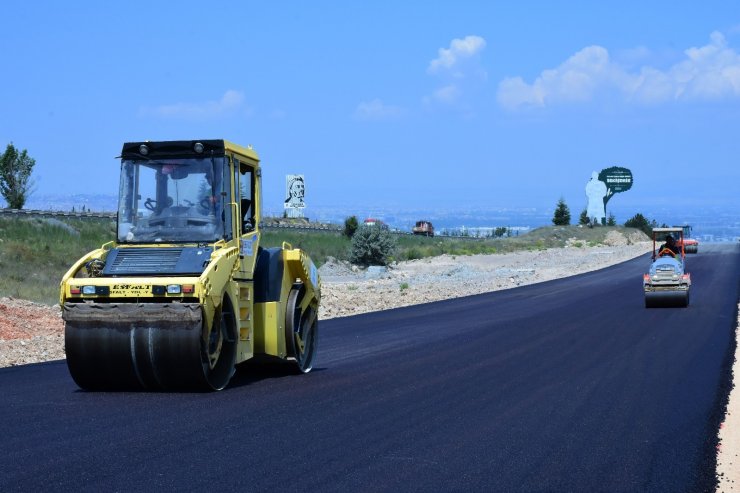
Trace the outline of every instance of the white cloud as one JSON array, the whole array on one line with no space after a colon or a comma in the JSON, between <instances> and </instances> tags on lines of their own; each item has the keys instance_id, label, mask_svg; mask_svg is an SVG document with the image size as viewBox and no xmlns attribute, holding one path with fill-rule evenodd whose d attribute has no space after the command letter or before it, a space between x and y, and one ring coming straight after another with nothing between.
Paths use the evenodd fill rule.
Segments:
<instances>
[{"instance_id":1,"label":"white cloud","mask_svg":"<svg viewBox=\"0 0 740 493\"><path fill-rule=\"evenodd\" d=\"M598 90L613 86L627 84L626 75L619 66L611 62L607 50L600 46L591 46L583 49L572 56L557 68L545 70L532 84L528 84L520 77L506 78L500 83L497 96L500 104L509 108L515 108L519 106L545 106L551 103L582 102L590 101Z\"/></svg>"},{"instance_id":2,"label":"white cloud","mask_svg":"<svg viewBox=\"0 0 740 493\"><path fill-rule=\"evenodd\" d=\"M674 83L674 98L679 99L720 99L733 96L740 96L740 56L735 51L728 47L724 36L717 31L711 34L711 43L701 48L691 48L685 51L687 59L673 66L668 72L671 79Z\"/></svg>"},{"instance_id":3,"label":"white cloud","mask_svg":"<svg viewBox=\"0 0 740 493\"><path fill-rule=\"evenodd\" d=\"M182 102L154 107L145 107L141 108L140 113L145 116L150 116L169 119L202 120L213 119L232 114L244 107L244 94L235 90L227 90L220 100L197 103L192 103Z\"/></svg>"},{"instance_id":4,"label":"white cloud","mask_svg":"<svg viewBox=\"0 0 740 493\"><path fill-rule=\"evenodd\" d=\"M476 57L486 46L486 42L484 38L474 35L469 35L462 39L457 38L452 40L449 48L440 48L438 51L438 57L430 62L427 71L431 74L435 74L443 72L449 72L458 77L464 76L463 71L459 69L460 65L466 60Z\"/></svg>"},{"instance_id":5,"label":"white cloud","mask_svg":"<svg viewBox=\"0 0 740 493\"><path fill-rule=\"evenodd\" d=\"M385 120L398 118L406 114L403 108L396 106L384 104L380 99L376 98L371 101L359 103L354 113L354 117L359 120Z\"/></svg>"},{"instance_id":6,"label":"white cloud","mask_svg":"<svg viewBox=\"0 0 740 493\"><path fill-rule=\"evenodd\" d=\"M669 101L702 100L716 100L740 96L740 55L727 46L724 36L717 31L710 36L710 43L702 47L685 50L685 58L664 71L644 65L640 70L630 71L611 60L607 50L600 46L592 46L582 49L556 68L544 70L530 85L520 77L506 78L499 83L497 98L500 105L510 109L529 106L542 107L554 104L580 103L592 101L605 94L616 93L625 101L653 104Z\"/></svg>"},{"instance_id":7,"label":"white cloud","mask_svg":"<svg viewBox=\"0 0 740 493\"><path fill-rule=\"evenodd\" d=\"M449 48L439 48L438 57L431 61L427 69L427 73L438 78L440 85L429 95L424 96L422 100L425 105L441 105L468 112L470 107L465 101L480 88L481 82L487 80L487 75L480 61L480 55L486 46L486 42L484 38L472 34L461 39L452 39Z\"/></svg>"}]
</instances>

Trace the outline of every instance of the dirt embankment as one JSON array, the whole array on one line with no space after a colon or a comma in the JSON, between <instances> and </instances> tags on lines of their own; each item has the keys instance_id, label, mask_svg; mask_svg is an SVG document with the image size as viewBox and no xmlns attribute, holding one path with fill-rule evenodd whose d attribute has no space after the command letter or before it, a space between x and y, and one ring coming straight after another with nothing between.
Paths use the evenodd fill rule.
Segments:
<instances>
[{"instance_id":1,"label":"dirt embankment","mask_svg":"<svg viewBox=\"0 0 740 493\"><path fill-rule=\"evenodd\" d=\"M50 306L32 302L4 297L0 299L0 367L12 366L64 358L63 325L59 306Z\"/></svg>"}]
</instances>

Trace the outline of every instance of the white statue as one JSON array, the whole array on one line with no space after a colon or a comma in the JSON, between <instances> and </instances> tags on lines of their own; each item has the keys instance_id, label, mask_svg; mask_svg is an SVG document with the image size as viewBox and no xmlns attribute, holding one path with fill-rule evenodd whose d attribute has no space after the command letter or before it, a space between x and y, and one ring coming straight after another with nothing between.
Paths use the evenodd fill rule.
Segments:
<instances>
[{"instance_id":1,"label":"white statue","mask_svg":"<svg viewBox=\"0 0 740 493\"><path fill-rule=\"evenodd\" d=\"M587 216L592 223L597 222L598 224L602 224L605 217L605 209L603 200L607 193L607 188L606 184L598 179L598 173L594 171L590 180L586 185L585 190L588 202L587 205Z\"/></svg>"}]
</instances>

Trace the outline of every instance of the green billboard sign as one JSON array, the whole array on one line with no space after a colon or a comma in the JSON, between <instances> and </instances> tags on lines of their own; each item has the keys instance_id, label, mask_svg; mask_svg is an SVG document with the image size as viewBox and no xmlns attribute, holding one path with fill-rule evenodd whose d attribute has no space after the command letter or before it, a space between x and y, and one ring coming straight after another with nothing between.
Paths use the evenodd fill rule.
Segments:
<instances>
[{"instance_id":1,"label":"green billboard sign","mask_svg":"<svg viewBox=\"0 0 740 493\"><path fill-rule=\"evenodd\" d=\"M614 194L624 192L632 188L633 180L632 172L628 169L623 167L611 167L602 170L598 175L598 179L606 184L607 188L607 192L603 199L605 207L609 200Z\"/></svg>"}]
</instances>

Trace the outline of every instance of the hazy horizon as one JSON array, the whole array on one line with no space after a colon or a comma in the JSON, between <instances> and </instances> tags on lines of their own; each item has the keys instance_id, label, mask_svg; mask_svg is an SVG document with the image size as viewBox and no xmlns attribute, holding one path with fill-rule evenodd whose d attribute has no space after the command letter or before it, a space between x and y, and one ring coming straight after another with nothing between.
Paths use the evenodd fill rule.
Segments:
<instances>
[{"instance_id":1,"label":"hazy horizon","mask_svg":"<svg viewBox=\"0 0 740 493\"><path fill-rule=\"evenodd\" d=\"M401 230L409 230L415 221L423 219L433 221L438 229L513 227L526 227L533 228L550 225L556 203L520 207L466 206L443 208L396 208L389 204L369 206L340 204L307 207L305 211L307 217L313 220L341 224L349 215L356 215L361 221L369 217L380 219ZM740 237L740 217L737 209L716 206L692 209L678 212L664 204L653 207L636 207L631 203L613 205L611 201L606 214L613 214L620 225L639 212L649 220L671 225L692 224L697 235L719 235L729 238ZM90 212L116 212L117 195L110 194L59 194L41 195L33 194L27 204L26 209L35 209L65 211L81 211L83 206ZM581 205L567 204L571 213L571 224L577 224L580 213L586 206L585 199ZM282 205L264 206L263 214L267 217L281 217L283 212Z\"/></svg>"}]
</instances>

